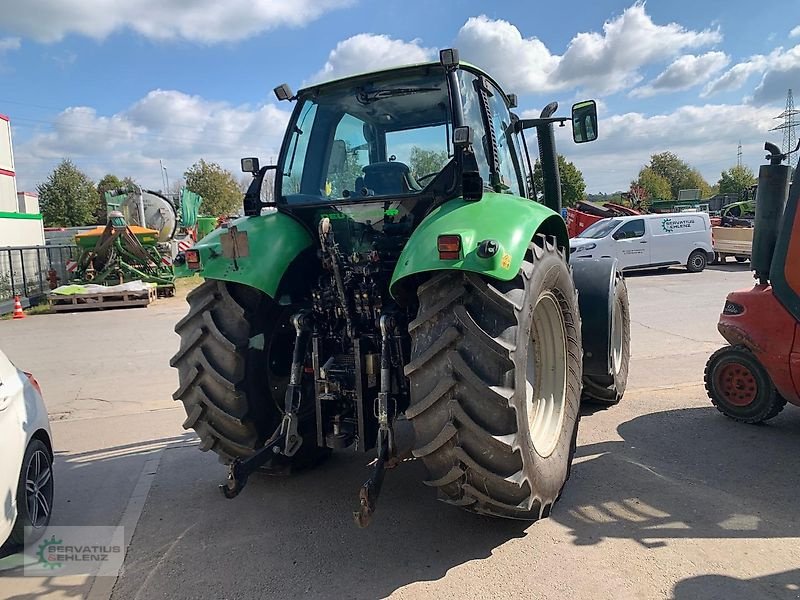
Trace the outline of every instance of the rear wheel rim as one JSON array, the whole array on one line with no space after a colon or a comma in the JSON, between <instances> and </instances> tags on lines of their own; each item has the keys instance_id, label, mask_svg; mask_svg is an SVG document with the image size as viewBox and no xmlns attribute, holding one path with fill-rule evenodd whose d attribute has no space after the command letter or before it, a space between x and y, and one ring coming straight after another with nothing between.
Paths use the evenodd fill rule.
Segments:
<instances>
[{"instance_id":1,"label":"rear wheel rim","mask_svg":"<svg viewBox=\"0 0 800 600\"><path fill-rule=\"evenodd\" d=\"M623 309L621 300L616 299L612 314L612 329L611 333L612 339L612 369L615 376L619 374L622 365L623 345L623 318L622 313Z\"/></svg>"},{"instance_id":2,"label":"rear wheel rim","mask_svg":"<svg viewBox=\"0 0 800 600\"><path fill-rule=\"evenodd\" d=\"M743 407L751 405L756 399L758 392L758 386L755 377L748 367L738 362L724 364L718 369L715 380L715 385L723 400L732 406Z\"/></svg>"},{"instance_id":3,"label":"rear wheel rim","mask_svg":"<svg viewBox=\"0 0 800 600\"><path fill-rule=\"evenodd\" d=\"M555 449L559 440L566 407L567 356L566 329L562 312L558 301L552 293L547 292L539 298L532 315L532 330L528 343L526 377L526 401L529 435L536 452L543 457L549 456Z\"/></svg>"},{"instance_id":4,"label":"rear wheel rim","mask_svg":"<svg viewBox=\"0 0 800 600\"><path fill-rule=\"evenodd\" d=\"M698 269L702 269L704 265L704 260L702 256L698 254L696 254L693 259L693 264L694 268Z\"/></svg>"},{"instance_id":5,"label":"rear wheel rim","mask_svg":"<svg viewBox=\"0 0 800 600\"><path fill-rule=\"evenodd\" d=\"M35 528L41 528L49 522L49 518L52 508L53 489L52 478L52 466L49 458L44 451L37 449L32 455L26 469L24 485L25 489L26 504L30 525Z\"/></svg>"}]
</instances>

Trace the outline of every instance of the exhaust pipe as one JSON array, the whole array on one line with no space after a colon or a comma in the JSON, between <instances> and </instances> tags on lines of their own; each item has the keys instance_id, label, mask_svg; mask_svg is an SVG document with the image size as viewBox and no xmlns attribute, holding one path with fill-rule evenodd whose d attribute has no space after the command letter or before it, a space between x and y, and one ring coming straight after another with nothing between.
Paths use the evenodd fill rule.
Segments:
<instances>
[{"instance_id":1,"label":"exhaust pipe","mask_svg":"<svg viewBox=\"0 0 800 600\"><path fill-rule=\"evenodd\" d=\"M751 259L751 268L760 284L767 284L769 280L769 274L782 217L788 196L791 171L791 166L780 164L786 157L775 144L767 142L764 147L769 153L766 158L770 160L770 165L760 165L756 198L756 210Z\"/></svg>"}]
</instances>

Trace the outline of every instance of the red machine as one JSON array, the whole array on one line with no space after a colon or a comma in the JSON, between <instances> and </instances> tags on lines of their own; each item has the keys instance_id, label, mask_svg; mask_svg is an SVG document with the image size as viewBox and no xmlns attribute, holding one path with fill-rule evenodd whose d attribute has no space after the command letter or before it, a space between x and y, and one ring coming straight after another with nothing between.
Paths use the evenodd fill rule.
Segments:
<instances>
[{"instance_id":1,"label":"red machine","mask_svg":"<svg viewBox=\"0 0 800 600\"><path fill-rule=\"evenodd\" d=\"M602 219L618 216L627 216L641 214L637 210L613 203L604 203L602 207L585 202L578 202L574 208L567 208L567 217L566 219L569 237L576 237L591 225L596 222Z\"/></svg>"},{"instance_id":2,"label":"red machine","mask_svg":"<svg viewBox=\"0 0 800 600\"><path fill-rule=\"evenodd\" d=\"M750 290L734 292L728 295L718 326L720 333L731 344L713 353L706 364L705 385L712 402L722 413L736 420L748 423L760 423L777 415L788 402L800 406L800 210L800 169L796 169L793 183L789 189L790 167L779 163L786 157L776 146L767 143L771 164L760 167L756 218L751 265L758 283Z\"/></svg>"}]
</instances>

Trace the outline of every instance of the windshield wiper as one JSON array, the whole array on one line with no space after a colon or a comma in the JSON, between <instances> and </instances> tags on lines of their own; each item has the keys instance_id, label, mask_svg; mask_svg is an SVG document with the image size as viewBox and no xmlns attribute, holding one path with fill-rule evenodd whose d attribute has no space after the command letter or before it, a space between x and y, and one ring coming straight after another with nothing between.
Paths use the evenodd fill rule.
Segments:
<instances>
[{"instance_id":1,"label":"windshield wiper","mask_svg":"<svg viewBox=\"0 0 800 600\"><path fill-rule=\"evenodd\" d=\"M402 88L380 89L367 91L359 90L356 95L357 101L363 105L369 104L376 101L387 98L414 94L418 93L435 92L440 91L439 88Z\"/></svg>"}]
</instances>

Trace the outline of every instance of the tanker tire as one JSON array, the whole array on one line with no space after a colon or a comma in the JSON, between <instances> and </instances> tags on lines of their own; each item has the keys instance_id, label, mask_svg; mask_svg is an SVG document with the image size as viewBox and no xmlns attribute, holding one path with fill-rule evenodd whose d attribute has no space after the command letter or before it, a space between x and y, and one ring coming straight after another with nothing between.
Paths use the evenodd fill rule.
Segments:
<instances>
[{"instance_id":1,"label":"tanker tire","mask_svg":"<svg viewBox=\"0 0 800 600\"><path fill-rule=\"evenodd\" d=\"M708 359L704 373L704 381L707 393L712 403L722 414L736 421L751 424L758 424L773 418L783 410L787 402L777 391L767 372L750 350L745 345L724 346L713 353ZM742 406L731 404L721 386L720 377L724 368L734 367L737 365L743 366L750 374L755 384L755 397L750 404Z\"/></svg>"},{"instance_id":2,"label":"tanker tire","mask_svg":"<svg viewBox=\"0 0 800 600\"><path fill-rule=\"evenodd\" d=\"M200 439L200 450L213 450L224 464L249 456L262 446L280 423L294 340L294 330L289 321L293 308L279 305L258 290L245 285L208 280L188 294L189 312L174 328L181 338L180 348L169 364L178 369L179 387L172 397L183 402L187 417L183 425L184 429L194 429ZM314 419L313 386L312 382L301 406L299 431L305 440L298 453L290 459L284 456L276 456L263 470L277 474L315 465L328 455L329 451L316 447L316 428Z\"/></svg>"},{"instance_id":3,"label":"tanker tire","mask_svg":"<svg viewBox=\"0 0 800 600\"><path fill-rule=\"evenodd\" d=\"M615 281L612 315L611 344L610 353L612 368L612 374L602 376L584 375L583 379L584 387L583 391L584 401L597 404L612 405L617 404L622 398L626 389L630 354L630 315L629 298L626 283L621 273L617 271Z\"/></svg>"},{"instance_id":4,"label":"tanker tire","mask_svg":"<svg viewBox=\"0 0 800 600\"><path fill-rule=\"evenodd\" d=\"M438 489L439 499L477 513L532 521L549 515L568 478L576 445L581 390L582 356L577 294L563 252L557 248L554 238L539 237L530 246L517 276L508 283L461 271L445 271L435 274L417 288L420 305L417 318L408 325L412 341L411 359L405 370L411 385L411 403L406 413L415 431L414 455L425 463L429 478L425 484ZM546 398L539 387L551 390L553 401L528 419L536 398ZM532 382L526 376L538 363L544 376Z\"/></svg>"}]
</instances>

